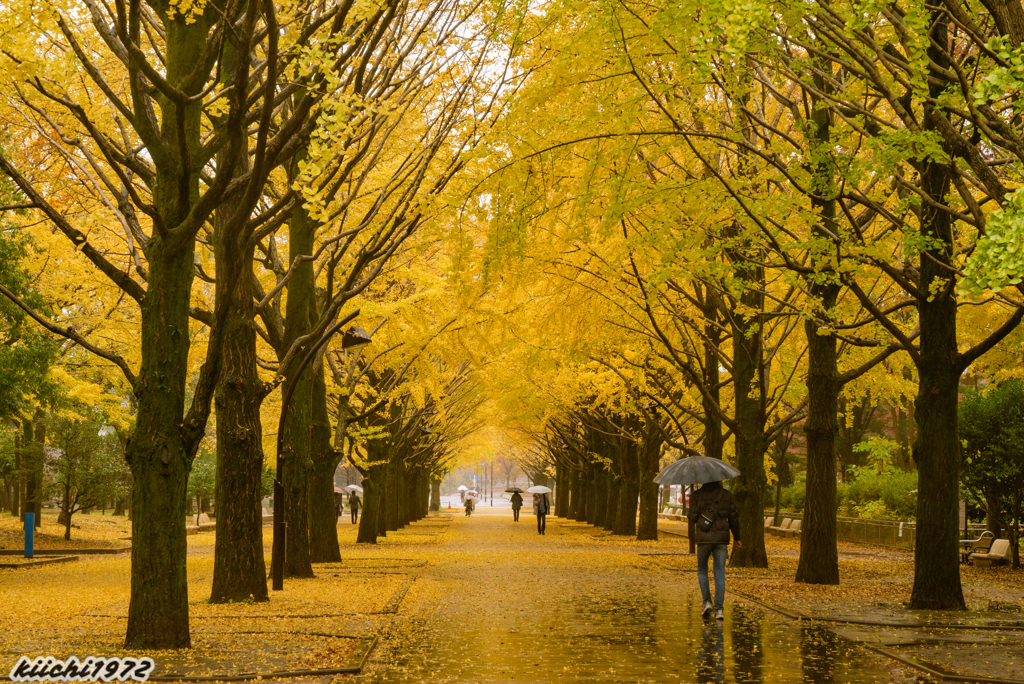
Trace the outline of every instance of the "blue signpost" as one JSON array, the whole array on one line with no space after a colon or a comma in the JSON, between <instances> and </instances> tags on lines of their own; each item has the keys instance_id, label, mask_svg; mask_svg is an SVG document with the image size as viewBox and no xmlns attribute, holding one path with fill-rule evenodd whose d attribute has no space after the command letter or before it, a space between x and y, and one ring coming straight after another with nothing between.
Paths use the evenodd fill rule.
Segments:
<instances>
[{"instance_id":1,"label":"blue signpost","mask_svg":"<svg viewBox=\"0 0 1024 684\"><path fill-rule=\"evenodd\" d=\"M34 512L25 512L25 549L24 554L25 558L33 558L34 548L33 549L34 537Z\"/></svg>"}]
</instances>

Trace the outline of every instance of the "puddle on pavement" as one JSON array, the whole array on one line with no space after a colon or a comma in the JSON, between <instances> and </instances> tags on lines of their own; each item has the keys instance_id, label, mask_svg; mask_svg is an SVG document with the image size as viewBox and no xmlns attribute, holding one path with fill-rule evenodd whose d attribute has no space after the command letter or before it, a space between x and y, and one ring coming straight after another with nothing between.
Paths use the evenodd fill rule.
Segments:
<instances>
[{"instance_id":1,"label":"puddle on pavement","mask_svg":"<svg viewBox=\"0 0 1024 684\"><path fill-rule=\"evenodd\" d=\"M557 595L545 592L543 606L515 613L520 616L511 622L489 612L467 610L464 619L421 624L401 637L403 653L365 680L381 684L396 682L687 682L710 683L810 682L816 684L852 684L895 681L889 663L823 628L787 622L740 602L728 604L725 621L706 621L701 618L699 595L678 586L656 586L652 582L618 582L617 590Z\"/></svg>"}]
</instances>

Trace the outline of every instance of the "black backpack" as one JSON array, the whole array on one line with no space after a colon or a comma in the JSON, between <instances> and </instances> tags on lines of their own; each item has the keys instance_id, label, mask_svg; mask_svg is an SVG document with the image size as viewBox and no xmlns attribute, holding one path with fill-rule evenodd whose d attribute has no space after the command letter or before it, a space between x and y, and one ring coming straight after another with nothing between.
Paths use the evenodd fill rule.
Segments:
<instances>
[{"instance_id":1,"label":"black backpack","mask_svg":"<svg viewBox=\"0 0 1024 684\"><path fill-rule=\"evenodd\" d=\"M717 518L717 513L723 490L719 490L713 502L705 505L698 518L695 524L696 528L702 532L707 532L711 531Z\"/></svg>"}]
</instances>

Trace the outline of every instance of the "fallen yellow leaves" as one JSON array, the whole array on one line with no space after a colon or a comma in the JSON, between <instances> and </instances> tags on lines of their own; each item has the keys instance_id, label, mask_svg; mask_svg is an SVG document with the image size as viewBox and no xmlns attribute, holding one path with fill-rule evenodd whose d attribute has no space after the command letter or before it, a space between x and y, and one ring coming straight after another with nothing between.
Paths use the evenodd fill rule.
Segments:
<instances>
[{"instance_id":1,"label":"fallen yellow leaves","mask_svg":"<svg viewBox=\"0 0 1024 684\"><path fill-rule=\"evenodd\" d=\"M61 549L110 548L130 546L131 522L126 516L103 515L99 512L88 514L77 514L72 517L72 532L70 541L64 540L65 526L57 524L58 511L45 508L42 512L42 525L35 530L34 539L36 549ZM0 549L24 549L24 525L18 517L2 514L0 518Z\"/></svg>"}]
</instances>

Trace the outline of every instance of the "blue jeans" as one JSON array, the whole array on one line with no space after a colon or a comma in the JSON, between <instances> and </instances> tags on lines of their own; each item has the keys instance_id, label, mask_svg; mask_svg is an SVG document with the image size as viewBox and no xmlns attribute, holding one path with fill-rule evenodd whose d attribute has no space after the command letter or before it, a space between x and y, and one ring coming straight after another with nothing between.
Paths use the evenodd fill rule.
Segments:
<instances>
[{"instance_id":1,"label":"blue jeans","mask_svg":"<svg viewBox=\"0 0 1024 684\"><path fill-rule=\"evenodd\" d=\"M697 574L703 602L710 602L711 598L708 573L708 565L709 557L713 556L713 567L715 583L715 589L714 606L715 610L722 610L724 606L725 584L725 567L729 547L725 544L697 544Z\"/></svg>"}]
</instances>

